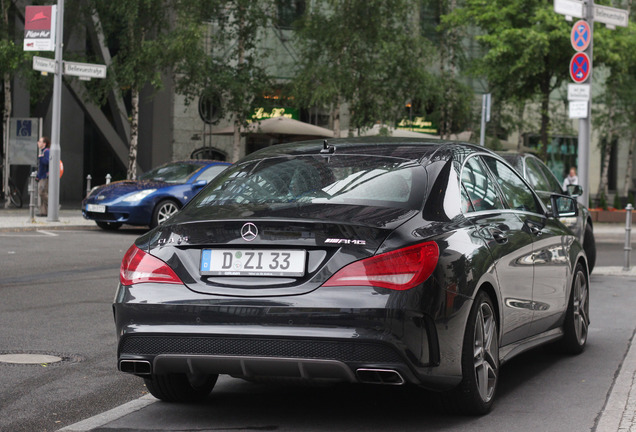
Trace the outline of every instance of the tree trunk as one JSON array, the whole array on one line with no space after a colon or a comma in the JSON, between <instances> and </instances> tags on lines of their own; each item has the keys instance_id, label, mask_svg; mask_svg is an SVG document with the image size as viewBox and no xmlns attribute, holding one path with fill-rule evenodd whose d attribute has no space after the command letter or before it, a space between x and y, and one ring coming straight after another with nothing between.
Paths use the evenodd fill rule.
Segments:
<instances>
[{"instance_id":1,"label":"tree trunk","mask_svg":"<svg viewBox=\"0 0 636 432\"><path fill-rule=\"evenodd\" d=\"M550 86L550 80L548 76L541 84L540 88L542 97L541 104L541 118L540 135L542 146L540 153L541 159L546 160L548 143L549 138L548 133L550 120L549 107L551 89Z\"/></svg>"},{"instance_id":2,"label":"tree trunk","mask_svg":"<svg viewBox=\"0 0 636 432\"><path fill-rule=\"evenodd\" d=\"M600 182L598 191L607 199L608 195L608 181L609 167L611 155L611 151L613 146L614 122L615 105L611 103L608 106L608 133L606 139L606 144L603 152Z\"/></svg>"},{"instance_id":3,"label":"tree trunk","mask_svg":"<svg viewBox=\"0 0 636 432\"><path fill-rule=\"evenodd\" d=\"M624 184L623 189L624 193L624 197L628 197L631 188L632 180L633 158L634 150L636 146L636 131L632 131L630 143L628 153L626 164L626 170L624 180Z\"/></svg>"},{"instance_id":4,"label":"tree trunk","mask_svg":"<svg viewBox=\"0 0 636 432\"><path fill-rule=\"evenodd\" d=\"M335 105L332 111L332 118L333 124L334 138L339 138L341 135L340 116L341 106L341 102L339 96L337 102Z\"/></svg>"},{"instance_id":5,"label":"tree trunk","mask_svg":"<svg viewBox=\"0 0 636 432\"><path fill-rule=\"evenodd\" d=\"M232 149L232 158L231 162L234 163L238 161L240 157L240 146L241 142L240 127L240 120L235 116L233 136Z\"/></svg>"},{"instance_id":6,"label":"tree trunk","mask_svg":"<svg viewBox=\"0 0 636 432\"><path fill-rule=\"evenodd\" d=\"M131 135L129 153L129 159L127 175L127 179L135 180L137 176L137 161L138 139L139 113L139 90L135 88L132 89L131 112Z\"/></svg>"},{"instance_id":7,"label":"tree trunk","mask_svg":"<svg viewBox=\"0 0 636 432\"><path fill-rule=\"evenodd\" d=\"M517 150L521 153L524 142L522 132L523 130L523 117L525 109L525 104L524 102L520 102L517 108L518 123L517 127L518 133Z\"/></svg>"}]
</instances>

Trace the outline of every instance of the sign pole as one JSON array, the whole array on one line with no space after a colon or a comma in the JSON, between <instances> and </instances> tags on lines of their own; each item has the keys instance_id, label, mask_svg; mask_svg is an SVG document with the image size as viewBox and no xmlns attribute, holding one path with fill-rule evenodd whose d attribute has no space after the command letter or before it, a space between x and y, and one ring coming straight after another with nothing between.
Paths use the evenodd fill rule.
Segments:
<instances>
[{"instance_id":1,"label":"sign pole","mask_svg":"<svg viewBox=\"0 0 636 432\"><path fill-rule=\"evenodd\" d=\"M58 0L56 24L55 70L53 91L52 110L52 123L49 171L48 210L47 221L52 222L59 222L60 163L61 150L60 143L61 107L63 63L62 51L63 47L63 30L64 8L64 0Z\"/></svg>"},{"instance_id":2,"label":"sign pole","mask_svg":"<svg viewBox=\"0 0 636 432\"><path fill-rule=\"evenodd\" d=\"M579 119L578 142L578 171L577 173L580 184L583 190L583 194L578 197L578 202L586 207L589 206L589 152L591 132L591 116L592 96L590 92L587 109L587 117ZM594 0L588 0L584 2L583 12L590 28L590 40L589 45L585 51L589 58L589 64L590 76L588 81L591 87L592 76L593 56L593 39L594 17Z\"/></svg>"}]
</instances>

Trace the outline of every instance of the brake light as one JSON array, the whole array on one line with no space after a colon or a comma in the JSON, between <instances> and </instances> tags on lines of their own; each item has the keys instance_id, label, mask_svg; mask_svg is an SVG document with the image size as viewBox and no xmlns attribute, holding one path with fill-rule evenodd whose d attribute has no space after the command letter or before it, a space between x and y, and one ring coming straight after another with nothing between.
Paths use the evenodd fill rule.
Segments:
<instances>
[{"instance_id":1,"label":"brake light","mask_svg":"<svg viewBox=\"0 0 636 432\"><path fill-rule=\"evenodd\" d=\"M396 290L406 290L414 287L425 281L433 272L437 264L439 256L439 248L435 242L428 242L389 252L351 263L341 269L322 285L325 286L370 286L386 288Z\"/></svg>"},{"instance_id":2,"label":"brake light","mask_svg":"<svg viewBox=\"0 0 636 432\"><path fill-rule=\"evenodd\" d=\"M176 284L181 284L183 283L170 267L166 263L155 257L146 253L133 244L126 253L122 261L120 269L120 282L124 285L130 285L147 282L154 282Z\"/></svg>"}]
</instances>

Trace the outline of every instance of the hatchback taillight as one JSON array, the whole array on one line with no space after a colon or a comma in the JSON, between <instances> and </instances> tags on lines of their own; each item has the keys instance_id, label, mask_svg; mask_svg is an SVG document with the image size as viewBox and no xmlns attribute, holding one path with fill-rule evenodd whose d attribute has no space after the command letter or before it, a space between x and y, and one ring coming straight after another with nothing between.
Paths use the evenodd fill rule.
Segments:
<instances>
[{"instance_id":1,"label":"hatchback taillight","mask_svg":"<svg viewBox=\"0 0 636 432\"><path fill-rule=\"evenodd\" d=\"M124 285L130 285L147 282L154 282L176 284L181 284L183 283L170 267L166 263L151 255L146 253L133 244L126 253L122 261L120 269L120 282Z\"/></svg>"},{"instance_id":2,"label":"hatchback taillight","mask_svg":"<svg viewBox=\"0 0 636 432\"><path fill-rule=\"evenodd\" d=\"M439 248L435 242L427 242L378 255L349 264L341 269L323 284L323 286L370 286L386 288L396 290L406 290L414 287L425 281L431 275L437 264L439 256Z\"/></svg>"}]
</instances>

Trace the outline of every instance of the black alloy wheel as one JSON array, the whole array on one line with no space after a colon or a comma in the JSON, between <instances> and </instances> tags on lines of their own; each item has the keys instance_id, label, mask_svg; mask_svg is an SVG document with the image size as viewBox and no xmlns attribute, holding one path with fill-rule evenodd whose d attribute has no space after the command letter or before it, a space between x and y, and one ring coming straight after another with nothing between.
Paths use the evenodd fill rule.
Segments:
<instances>
[{"instance_id":1,"label":"black alloy wheel","mask_svg":"<svg viewBox=\"0 0 636 432\"><path fill-rule=\"evenodd\" d=\"M446 407L450 412L468 415L484 415L491 410L495 397L499 373L499 347L497 319L492 301L488 295L482 291L477 295L470 312L465 332L462 353L462 367L463 379L458 387L445 394L444 400Z\"/></svg>"},{"instance_id":2,"label":"black alloy wheel","mask_svg":"<svg viewBox=\"0 0 636 432\"><path fill-rule=\"evenodd\" d=\"M588 276L586 271L582 264L578 263L575 269L570 297L565 319L564 332L564 337L562 341L562 347L565 352L571 354L578 354L584 351L587 340L589 323L589 289Z\"/></svg>"}]
</instances>

